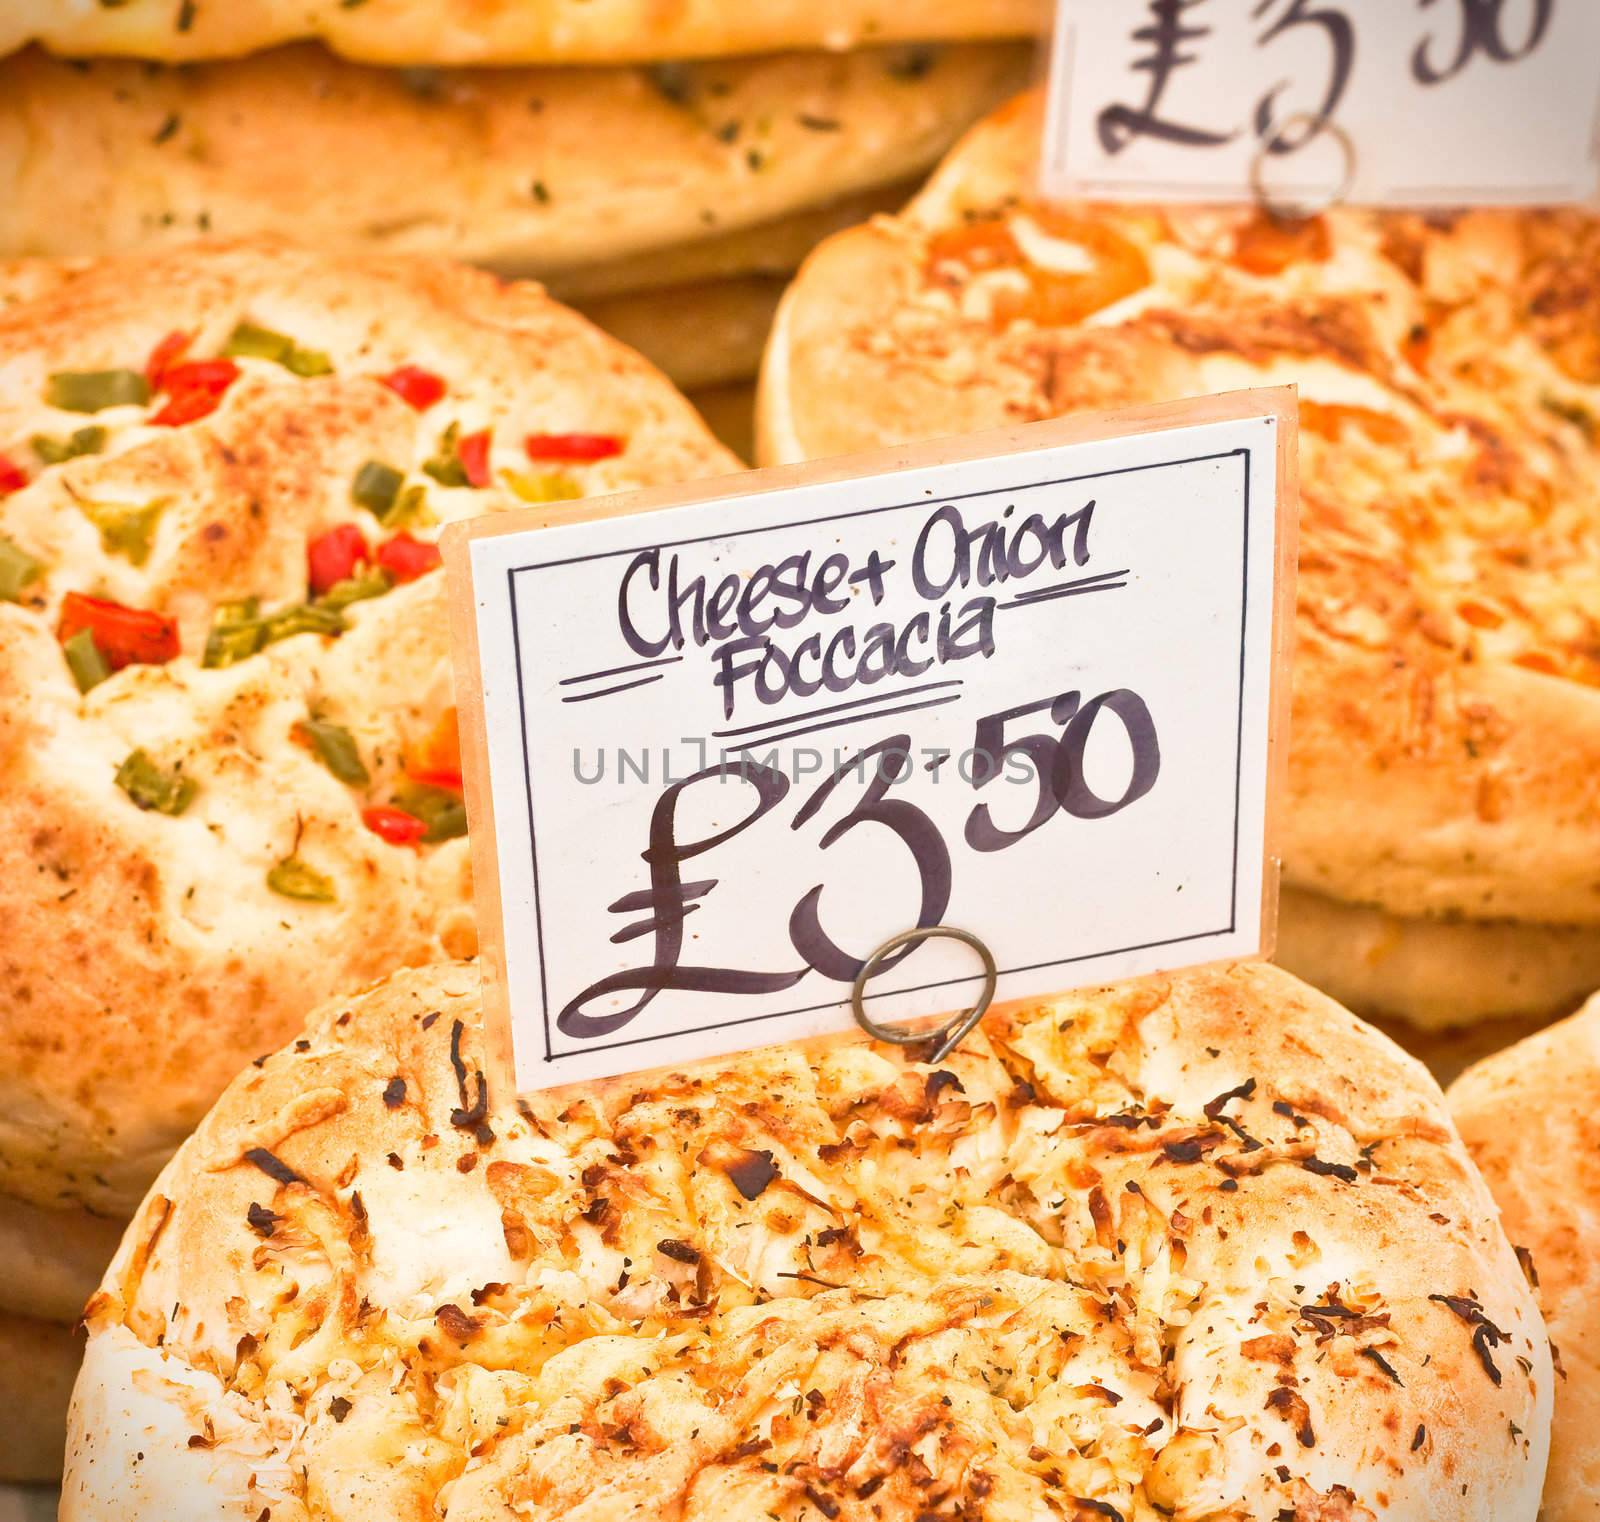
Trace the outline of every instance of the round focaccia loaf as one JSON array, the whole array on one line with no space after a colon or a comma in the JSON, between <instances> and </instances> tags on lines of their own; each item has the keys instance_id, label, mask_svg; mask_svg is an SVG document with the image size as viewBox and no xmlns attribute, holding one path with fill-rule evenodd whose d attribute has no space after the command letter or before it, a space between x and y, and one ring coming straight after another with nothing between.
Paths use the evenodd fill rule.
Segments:
<instances>
[{"instance_id":1,"label":"round focaccia loaf","mask_svg":"<svg viewBox=\"0 0 1600 1522\"><path fill-rule=\"evenodd\" d=\"M1047 0L925 0L912 7L878 0L764 0L754 5L734 0L354 0L177 0L119 0L114 4L63 4L61 0L10 0L0 12L0 54L35 40L65 55L116 54L172 61L233 57L299 39L319 39L344 56L385 64L606 63L811 48L842 50L880 41L1031 36L1049 27Z\"/></svg>"},{"instance_id":2,"label":"round focaccia loaf","mask_svg":"<svg viewBox=\"0 0 1600 1522\"><path fill-rule=\"evenodd\" d=\"M1474 1066L1451 1087L1448 1097L1454 1117L1497 1202L1508 1236L1528 1251L1538 1281L1538 1295L1559 1360L1551 1455L1541 1515L1543 1522L1594 1522L1600 1511L1600 1209L1600 997L1578 1014Z\"/></svg>"},{"instance_id":3,"label":"round focaccia loaf","mask_svg":"<svg viewBox=\"0 0 1600 1522\"><path fill-rule=\"evenodd\" d=\"M439 523L486 511L725 472L736 465L656 370L533 287L434 262L321 257L276 246L240 244L74 266L32 299L0 310L0 452L10 493L1 499L0 622L0 1043L0 1190L45 1205L129 1211L170 1151L244 1062L283 1041L313 1005L339 988L474 945L441 576L429 570ZM143 658L82 693L65 655ZM353 542L370 560L323 597L311 580ZM152 388L137 373L171 333L189 345ZM120 397L135 399L89 415L50 405Z\"/></svg>"},{"instance_id":4,"label":"round focaccia loaf","mask_svg":"<svg viewBox=\"0 0 1600 1522\"><path fill-rule=\"evenodd\" d=\"M110 59L71 64L34 49L0 63L0 256L77 256L170 246L200 237L281 236L327 252L436 254L485 262L516 275L576 274L778 221L926 171L970 123L1027 81L1028 49L1010 43L944 47L880 47L840 56L816 54L607 69L384 70L349 64L312 45L219 64L163 68Z\"/></svg>"},{"instance_id":5,"label":"round focaccia loaf","mask_svg":"<svg viewBox=\"0 0 1600 1522\"><path fill-rule=\"evenodd\" d=\"M1212 1522L1532 1521L1544 1470L1553 1373L1535 1303L1431 1079L1384 1038L1285 973L1263 966L1209 969L998 1010L938 1069L854 1040L782 1048L513 1101L485 1085L475 968L409 970L312 1018L303 1043L242 1074L155 1184L87 1314L91 1337L75 1395L61 1522L272 1522L661 1517L895 1522L916 1517Z\"/></svg>"},{"instance_id":6,"label":"round focaccia loaf","mask_svg":"<svg viewBox=\"0 0 1600 1522\"><path fill-rule=\"evenodd\" d=\"M1461 1005L1424 987L1435 948L1408 950L1373 1006L1432 1025L1498 1014L1551 1012L1586 992L1600 963L1600 347L1600 218L1583 212L1485 212L1446 217L1343 211L1290 227L1251 209L1044 208L1031 200L1042 103L1029 95L975 128L905 213L835 237L810 257L782 306L765 364L759 424L765 460L788 461L1074 412L1292 381L1300 386L1302 526L1285 870L1288 885L1342 907L1382 910L1396 939L1448 920L1582 928L1583 948L1567 937L1545 976L1490 967ZM1360 969L1317 959L1316 980L1357 996L1382 979L1383 946Z\"/></svg>"}]
</instances>

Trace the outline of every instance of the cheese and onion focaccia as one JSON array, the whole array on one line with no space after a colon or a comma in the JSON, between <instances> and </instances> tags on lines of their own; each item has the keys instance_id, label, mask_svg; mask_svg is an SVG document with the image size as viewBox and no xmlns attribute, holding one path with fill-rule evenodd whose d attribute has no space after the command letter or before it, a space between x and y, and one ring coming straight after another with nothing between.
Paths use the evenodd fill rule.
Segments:
<instances>
[{"instance_id":1,"label":"cheese and onion focaccia","mask_svg":"<svg viewBox=\"0 0 1600 1522\"><path fill-rule=\"evenodd\" d=\"M1031 199L1042 105L1026 96L973 131L904 214L834 238L811 257L781 309L765 364L760 423L766 461L788 461L1073 412L1291 381L1300 387L1302 527L1281 951L1288 964L1357 1007L1430 1026L1567 1009L1600 982L1600 412L1600 220L1584 212L1482 212L1445 217L1346 211L1287 226L1253 210L1045 207Z\"/></svg>"},{"instance_id":2,"label":"cheese and onion focaccia","mask_svg":"<svg viewBox=\"0 0 1600 1522\"><path fill-rule=\"evenodd\" d=\"M736 464L654 369L533 288L431 262L326 258L268 245L239 245L8 275L0 288L27 294L0 309L0 806L0 1040L0 1197L124 1214L234 1071L283 1040L320 999L403 964L472 951L474 940L437 535L450 518L728 471Z\"/></svg>"},{"instance_id":3,"label":"cheese and onion focaccia","mask_svg":"<svg viewBox=\"0 0 1600 1522\"><path fill-rule=\"evenodd\" d=\"M419 253L487 262L507 273L570 280L591 290L629 278L633 288L771 267L762 240L728 254L743 266L686 273L655 269L657 257L680 258L701 244L763 238L766 245L785 245L794 220L926 172L963 129L1027 81L1028 49L1012 44L892 46L832 57L821 53L608 69L380 70L343 62L315 45L286 48L252 58L172 69L99 58L67 62L36 50L0 62L0 255L70 257L170 247L199 237L279 236L330 253Z\"/></svg>"},{"instance_id":4,"label":"cheese and onion focaccia","mask_svg":"<svg viewBox=\"0 0 1600 1522\"><path fill-rule=\"evenodd\" d=\"M484 1080L475 968L414 970L320 1011L300 1042L242 1074L155 1184L88 1312L90 1340L76 1395L61 1522L273 1522L661 1517L896 1522L900 1519L1275 1522L1533 1522L1545 1463L1552 1371L1533 1298L1430 1078L1384 1038L1288 975L1266 966L1211 969L999 1009L938 1068L857 1041L784 1048L511 1101Z\"/></svg>"},{"instance_id":5,"label":"cheese and onion focaccia","mask_svg":"<svg viewBox=\"0 0 1600 1522\"><path fill-rule=\"evenodd\" d=\"M0 13L0 54L37 40L59 55L117 54L172 62L238 56L286 42L316 38L347 57L389 65L631 62L801 48L850 49L880 41L1034 36L1049 27L1047 0L924 0L913 7L874 0L763 0L757 5L741 0L247 0L98 0L10 0Z\"/></svg>"},{"instance_id":6,"label":"cheese and onion focaccia","mask_svg":"<svg viewBox=\"0 0 1600 1522\"><path fill-rule=\"evenodd\" d=\"M1600 1111L1600 1001L1599 997L1574 1016L1474 1066L1450 1088L1448 1098L1455 1120L1499 1207L1508 1233L1528 1249L1537 1278L1538 1295L1559 1359L1550 1465L1541 1514L1542 1522L1589 1522L1600 1513L1600 1362L1595 1351L1600 1332Z\"/></svg>"}]
</instances>

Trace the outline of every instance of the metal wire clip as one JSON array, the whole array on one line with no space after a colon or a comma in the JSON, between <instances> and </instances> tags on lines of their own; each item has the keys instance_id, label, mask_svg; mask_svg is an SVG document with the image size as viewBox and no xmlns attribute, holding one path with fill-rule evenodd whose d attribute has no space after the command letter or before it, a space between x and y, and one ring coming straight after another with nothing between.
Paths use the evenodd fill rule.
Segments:
<instances>
[{"instance_id":1,"label":"metal wire clip","mask_svg":"<svg viewBox=\"0 0 1600 1522\"><path fill-rule=\"evenodd\" d=\"M857 1024L873 1038L898 1045L913 1045L932 1041L936 1043L928 1061L941 1062L974 1029L990 1006L996 990L998 973L994 957L983 941L970 932L946 926L922 926L900 933L880 945L862 966L853 983L851 993L852 1011ZM864 986L890 955L902 947L913 946L937 937L959 941L976 951L984 967L984 987L973 1007L953 1014L936 1026L910 1028L880 1025L867 1014L864 1003Z\"/></svg>"}]
</instances>

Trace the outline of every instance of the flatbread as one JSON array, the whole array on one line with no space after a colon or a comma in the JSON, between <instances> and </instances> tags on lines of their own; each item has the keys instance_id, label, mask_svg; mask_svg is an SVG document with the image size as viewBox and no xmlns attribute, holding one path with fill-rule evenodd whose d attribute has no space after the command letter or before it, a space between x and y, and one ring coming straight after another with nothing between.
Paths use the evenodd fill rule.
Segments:
<instances>
[{"instance_id":1,"label":"flatbread","mask_svg":"<svg viewBox=\"0 0 1600 1522\"><path fill-rule=\"evenodd\" d=\"M29 480L0 502L6 566L35 565L16 602L0 602L0 1040L0 1191L46 1207L129 1213L166 1156L243 1064L285 1040L316 1001L405 964L472 952L475 936L463 821L444 761L452 703L441 576L421 563L442 522L545 497L562 498L728 472L738 465L654 368L534 288L434 261L328 257L251 243L79 265L34 300L0 311L0 453ZM178 426L154 426L177 392L87 415L50 405L65 373L137 370L167 334L190 334L189 356L212 367L241 322L256 326L214 413ZM113 622L156 628L145 658L81 694L60 642L70 595L120 603ZM397 585L343 609L307 608L310 544L354 528L376 560L397 555ZM487 486L441 483L424 466L460 466L457 442L488 429ZM40 437L58 454L86 427L104 429L99 451L47 465L29 440ZM444 395L402 397L391 371L421 366ZM204 665L213 638L246 641L233 664ZM420 808L429 840L384 812ZM90 625L90 656L109 647ZM233 608L242 636L218 624ZM538 463L522 446L540 435Z\"/></svg>"},{"instance_id":2,"label":"flatbread","mask_svg":"<svg viewBox=\"0 0 1600 1522\"><path fill-rule=\"evenodd\" d=\"M35 40L64 55L119 54L169 61L232 57L300 39L321 38L337 53L373 64L614 63L810 48L841 50L887 41L1038 36L1051 22L1047 0L925 0L913 7L876 0L762 0L758 5L729 0L383 0L192 0L175 8L169 0L120 0L117 5L63 4L61 0L10 0L0 16L0 54Z\"/></svg>"},{"instance_id":3,"label":"flatbread","mask_svg":"<svg viewBox=\"0 0 1600 1522\"><path fill-rule=\"evenodd\" d=\"M697 1067L512 1101L484 1084L476 969L452 966L407 972L312 1019L304 1041L240 1076L153 1188L92 1308L85 1366L76 1391L60 1522L234 1522L425 1517L911 1522L914 1517L1295 1519L1299 1522L1534 1522L1555 1377L1535 1304L1435 1086L1418 1064L1325 998L1269 966L1216 968L999 1009L938 1069L856 1040L772 1048Z\"/></svg>"},{"instance_id":4,"label":"flatbread","mask_svg":"<svg viewBox=\"0 0 1600 1522\"><path fill-rule=\"evenodd\" d=\"M652 255L775 221L924 172L969 124L1025 81L1029 52L1016 44L977 44L947 47L878 47L846 55L806 54L631 68L388 71L348 64L311 45L221 64L162 69L112 59L70 65L36 50L0 62L0 256L78 256L177 246L199 237L280 236L328 252L418 253L462 258L541 278Z\"/></svg>"},{"instance_id":5,"label":"flatbread","mask_svg":"<svg viewBox=\"0 0 1600 1522\"><path fill-rule=\"evenodd\" d=\"M581 302L578 308L593 322L650 360L679 387L688 390L755 380L773 316L786 283L773 277L743 277L695 285Z\"/></svg>"},{"instance_id":6,"label":"flatbread","mask_svg":"<svg viewBox=\"0 0 1600 1522\"><path fill-rule=\"evenodd\" d=\"M1538 1280L1538 1294L1565 1377L1558 1379L1550 1466L1540 1515L1543 1522L1591 1522L1600 1512L1600 1261L1600 1004L1597 998L1579 1014L1475 1066L1451 1087L1448 1099L1461 1131L1492 1191L1511 1239L1529 1252Z\"/></svg>"},{"instance_id":7,"label":"flatbread","mask_svg":"<svg viewBox=\"0 0 1600 1522\"><path fill-rule=\"evenodd\" d=\"M1401 918L1559 927L1600 924L1600 557L1593 551L1600 520L1600 218L1585 212L1479 212L1446 218L1344 211L1289 229L1252 210L1018 207L1032 185L1042 102L1030 95L975 128L904 214L831 239L810 258L782 307L766 361L758 424L764 460L792 460L1062 414L1265 384L1301 385L1303 528L1285 861L1288 885ZM1382 985L1375 1007L1437 1025L1451 974L1434 987Z\"/></svg>"}]
</instances>

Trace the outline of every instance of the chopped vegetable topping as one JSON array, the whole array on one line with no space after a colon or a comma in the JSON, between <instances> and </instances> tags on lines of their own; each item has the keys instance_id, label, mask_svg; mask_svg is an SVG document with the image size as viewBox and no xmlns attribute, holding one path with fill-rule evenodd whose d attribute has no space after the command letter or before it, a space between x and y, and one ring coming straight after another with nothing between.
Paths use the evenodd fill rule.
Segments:
<instances>
[{"instance_id":1,"label":"chopped vegetable topping","mask_svg":"<svg viewBox=\"0 0 1600 1522\"><path fill-rule=\"evenodd\" d=\"M42 573L43 564L8 538L0 534L0 601L21 602L23 591Z\"/></svg>"},{"instance_id":2,"label":"chopped vegetable topping","mask_svg":"<svg viewBox=\"0 0 1600 1522\"><path fill-rule=\"evenodd\" d=\"M91 372L56 372L49 377L45 398L49 405L61 410L83 413L94 413L107 408L124 405L143 405L149 401L150 388L146 378L135 370L117 369Z\"/></svg>"},{"instance_id":3,"label":"chopped vegetable topping","mask_svg":"<svg viewBox=\"0 0 1600 1522\"><path fill-rule=\"evenodd\" d=\"M381 378L381 382L417 411L425 411L443 398L446 393L446 385L441 377L416 365L403 365Z\"/></svg>"},{"instance_id":4,"label":"chopped vegetable topping","mask_svg":"<svg viewBox=\"0 0 1600 1522\"><path fill-rule=\"evenodd\" d=\"M105 447L106 429L96 425L89 425L74 431L66 440L39 435L34 436L30 442L35 455L46 465L60 464L77 457L99 453Z\"/></svg>"},{"instance_id":5,"label":"chopped vegetable topping","mask_svg":"<svg viewBox=\"0 0 1600 1522\"><path fill-rule=\"evenodd\" d=\"M211 359L172 365L163 372L161 387L169 394L169 401L148 421L155 426L178 426L200 419L215 411L225 393L239 374L238 365L232 359Z\"/></svg>"},{"instance_id":6,"label":"chopped vegetable topping","mask_svg":"<svg viewBox=\"0 0 1600 1522\"><path fill-rule=\"evenodd\" d=\"M4 455L0 455L0 496L8 495L21 489L28 484L29 478L25 471Z\"/></svg>"},{"instance_id":7,"label":"chopped vegetable topping","mask_svg":"<svg viewBox=\"0 0 1600 1522\"><path fill-rule=\"evenodd\" d=\"M176 622L154 611L130 608L108 600L92 598L71 592L63 599L57 635L64 645L83 630L91 634L94 644L112 672L131 664L162 664L178 656L180 647Z\"/></svg>"},{"instance_id":8,"label":"chopped vegetable topping","mask_svg":"<svg viewBox=\"0 0 1600 1522\"><path fill-rule=\"evenodd\" d=\"M428 505L425 487L416 483L403 490L387 513L381 515L381 521L388 527L425 526L437 522Z\"/></svg>"},{"instance_id":9,"label":"chopped vegetable topping","mask_svg":"<svg viewBox=\"0 0 1600 1522\"><path fill-rule=\"evenodd\" d=\"M169 771L158 766L141 747L131 752L119 767L114 780L138 808L171 816L182 815L197 793L197 783L176 769Z\"/></svg>"},{"instance_id":10,"label":"chopped vegetable topping","mask_svg":"<svg viewBox=\"0 0 1600 1522\"><path fill-rule=\"evenodd\" d=\"M294 737L309 746L324 765L340 781L354 785L363 785L370 781L370 775L360 756L356 742L348 730L330 721L308 718L294 725Z\"/></svg>"},{"instance_id":11,"label":"chopped vegetable topping","mask_svg":"<svg viewBox=\"0 0 1600 1522\"><path fill-rule=\"evenodd\" d=\"M507 472L503 473L506 483L517 497L525 502L536 503L576 499L583 494L578 482L565 472Z\"/></svg>"},{"instance_id":12,"label":"chopped vegetable topping","mask_svg":"<svg viewBox=\"0 0 1600 1522\"><path fill-rule=\"evenodd\" d=\"M63 653L80 693L86 693L111 676L111 668L95 643L92 633L87 629L83 629L63 641Z\"/></svg>"},{"instance_id":13,"label":"chopped vegetable topping","mask_svg":"<svg viewBox=\"0 0 1600 1522\"><path fill-rule=\"evenodd\" d=\"M202 663L206 668L220 668L229 666L258 650L262 643L258 598L220 604L214 611L212 628L209 632Z\"/></svg>"},{"instance_id":14,"label":"chopped vegetable topping","mask_svg":"<svg viewBox=\"0 0 1600 1522\"><path fill-rule=\"evenodd\" d=\"M248 322L240 322L222 347L225 356L257 358L274 362L302 377L308 377L331 373L332 365L325 353L301 348L292 338Z\"/></svg>"},{"instance_id":15,"label":"chopped vegetable topping","mask_svg":"<svg viewBox=\"0 0 1600 1522\"><path fill-rule=\"evenodd\" d=\"M369 561L371 557L367 540L355 524L342 524L312 539L307 546L309 587L312 593L318 596L326 593L338 583L353 576L358 565Z\"/></svg>"},{"instance_id":16,"label":"chopped vegetable topping","mask_svg":"<svg viewBox=\"0 0 1600 1522\"><path fill-rule=\"evenodd\" d=\"M363 821L370 830L391 845L416 845L422 842L430 827L424 820L398 807L387 805L375 805L365 809L362 815Z\"/></svg>"},{"instance_id":17,"label":"chopped vegetable topping","mask_svg":"<svg viewBox=\"0 0 1600 1522\"><path fill-rule=\"evenodd\" d=\"M339 609L316 603L310 604L294 604L268 615L263 621L265 645L303 633L334 635L343 632L348 627Z\"/></svg>"},{"instance_id":18,"label":"chopped vegetable topping","mask_svg":"<svg viewBox=\"0 0 1600 1522\"><path fill-rule=\"evenodd\" d=\"M76 497L79 507L99 531L102 548L106 554L120 555L137 567L143 566L149 558L158 522L170 499L163 498L141 505L97 501Z\"/></svg>"},{"instance_id":19,"label":"chopped vegetable topping","mask_svg":"<svg viewBox=\"0 0 1600 1522\"><path fill-rule=\"evenodd\" d=\"M463 487L469 484L466 469L457 452L459 425L452 422L440 436L437 452L422 464L422 471L446 487Z\"/></svg>"},{"instance_id":20,"label":"chopped vegetable topping","mask_svg":"<svg viewBox=\"0 0 1600 1522\"><path fill-rule=\"evenodd\" d=\"M334 884L330 878L312 868L296 856L290 856L277 863L269 872L266 879L269 889L285 897L308 902L333 902L336 898Z\"/></svg>"},{"instance_id":21,"label":"chopped vegetable topping","mask_svg":"<svg viewBox=\"0 0 1600 1522\"><path fill-rule=\"evenodd\" d=\"M146 363L144 374L152 392L161 390L168 368L176 363L187 351L192 341L192 335L175 330L162 338L153 349Z\"/></svg>"},{"instance_id":22,"label":"chopped vegetable topping","mask_svg":"<svg viewBox=\"0 0 1600 1522\"><path fill-rule=\"evenodd\" d=\"M377 564L398 583L409 583L442 564L442 554L436 545L415 539L408 533L402 531L381 545L377 553Z\"/></svg>"},{"instance_id":23,"label":"chopped vegetable topping","mask_svg":"<svg viewBox=\"0 0 1600 1522\"><path fill-rule=\"evenodd\" d=\"M404 478L401 472L379 461L369 460L360 467L352 483L351 496L354 501L382 519L394 508Z\"/></svg>"},{"instance_id":24,"label":"chopped vegetable topping","mask_svg":"<svg viewBox=\"0 0 1600 1522\"><path fill-rule=\"evenodd\" d=\"M532 461L594 461L611 457L623 451L623 441L614 435L575 434L530 434L524 441L525 452Z\"/></svg>"},{"instance_id":25,"label":"chopped vegetable topping","mask_svg":"<svg viewBox=\"0 0 1600 1522\"><path fill-rule=\"evenodd\" d=\"M492 437L492 430L484 429L461 438L457 450L457 456L465 473L467 484L475 488L487 487L492 481L489 465L489 453Z\"/></svg>"},{"instance_id":26,"label":"chopped vegetable topping","mask_svg":"<svg viewBox=\"0 0 1600 1522\"><path fill-rule=\"evenodd\" d=\"M411 780L438 788L448 788L459 792L462 788L462 770L457 709L452 706L446 708L423 742L409 758L406 770Z\"/></svg>"},{"instance_id":27,"label":"chopped vegetable topping","mask_svg":"<svg viewBox=\"0 0 1600 1522\"><path fill-rule=\"evenodd\" d=\"M422 821L426 828L420 839L425 843L433 843L465 835L467 830L465 806L460 794L427 784L413 782L401 785L392 799L395 806Z\"/></svg>"},{"instance_id":28,"label":"chopped vegetable topping","mask_svg":"<svg viewBox=\"0 0 1600 1522\"><path fill-rule=\"evenodd\" d=\"M389 591L394 583L394 579L388 571L380 568L337 582L316 601L320 607L336 610L341 610L356 602L380 596Z\"/></svg>"}]
</instances>

